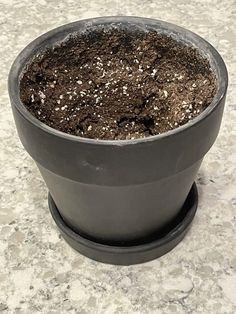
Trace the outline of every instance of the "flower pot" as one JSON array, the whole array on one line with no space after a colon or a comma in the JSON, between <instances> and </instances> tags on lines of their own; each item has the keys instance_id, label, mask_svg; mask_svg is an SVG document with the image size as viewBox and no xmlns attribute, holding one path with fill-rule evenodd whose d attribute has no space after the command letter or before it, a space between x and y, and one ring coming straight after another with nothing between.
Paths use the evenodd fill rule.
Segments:
<instances>
[{"instance_id":1,"label":"flower pot","mask_svg":"<svg viewBox=\"0 0 236 314\"><path fill-rule=\"evenodd\" d=\"M57 28L41 36L28 45L18 56L12 66L9 77L9 93L18 134L24 147L35 161L49 190L49 206L53 217L63 236L70 245L83 254L98 261L117 264L131 264L148 261L164 254L173 248L186 234L197 208L197 191L194 181L204 156L213 144L219 132L224 107L227 84L227 72L224 62L216 50L202 38L191 32L172 24L151 19L132 17L106 17L80 21ZM217 78L218 89L210 106L201 114L186 124L163 134L135 140L98 140L82 138L57 131L42 123L30 114L21 102L19 95L19 81L23 68L31 58L41 50L65 39L68 35L101 25L108 27L111 23L117 27L124 27L130 30L155 30L172 36L176 39L198 48L209 60Z\"/></svg>"}]
</instances>

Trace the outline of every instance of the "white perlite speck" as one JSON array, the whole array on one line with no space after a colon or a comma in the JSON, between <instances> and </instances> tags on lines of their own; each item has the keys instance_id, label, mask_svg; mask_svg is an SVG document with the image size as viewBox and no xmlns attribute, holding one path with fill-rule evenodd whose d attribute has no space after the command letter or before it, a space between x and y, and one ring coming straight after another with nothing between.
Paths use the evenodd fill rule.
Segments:
<instances>
[{"instance_id":1,"label":"white perlite speck","mask_svg":"<svg viewBox=\"0 0 236 314\"><path fill-rule=\"evenodd\" d=\"M39 91L38 95L39 95L41 99L45 99L46 97L46 95L41 91Z\"/></svg>"},{"instance_id":2,"label":"white perlite speck","mask_svg":"<svg viewBox=\"0 0 236 314\"><path fill-rule=\"evenodd\" d=\"M137 69L141 72L143 72L142 66L139 65L139 69Z\"/></svg>"},{"instance_id":3,"label":"white perlite speck","mask_svg":"<svg viewBox=\"0 0 236 314\"><path fill-rule=\"evenodd\" d=\"M78 79L77 84L81 85L83 83L81 82L83 81L79 80Z\"/></svg>"},{"instance_id":4,"label":"white perlite speck","mask_svg":"<svg viewBox=\"0 0 236 314\"><path fill-rule=\"evenodd\" d=\"M151 76L154 76L157 72L156 68L155 70L154 68L151 74Z\"/></svg>"}]
</instances>

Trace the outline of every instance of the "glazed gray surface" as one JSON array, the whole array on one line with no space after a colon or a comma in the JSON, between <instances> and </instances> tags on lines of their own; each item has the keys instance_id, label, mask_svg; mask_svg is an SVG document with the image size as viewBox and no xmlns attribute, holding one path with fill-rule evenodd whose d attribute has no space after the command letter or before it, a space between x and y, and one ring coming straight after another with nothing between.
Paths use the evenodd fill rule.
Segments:
<instances>
[{"instance_id":1,"label":"glazed gray surface","mask_svg":"<svg viewBox=\"0 0 236 314\"><path fill-rule=\"evenodd\" d=\"M236 3L232 0L194 1L190 2L185 0L172 1L109 1L105 0L85 1L68 0L59 2L54 0L20 1L0 0L0 36L1 40L0 53L1 62L0 81L0 138L1 177L0 244L1 253L0 258L0 309L5 313L125 313L164 313L236 313L236 154L236 54ZM218 139L204 161L198 176L199 208L192 227L185 239L171 252L158 260L137 266L119 267L97 263L86 258L73 251L60 237L48 210L46 188L34 163L22 147L16 133L7 92L7 77L10 66L15 57L28 43L41 34L57 26L84 18L117 14L144 16L166 20L192 30L202 36L217 48L223 57L228 68L230 82L223 122Z\"/></svg>"}]
</instances>

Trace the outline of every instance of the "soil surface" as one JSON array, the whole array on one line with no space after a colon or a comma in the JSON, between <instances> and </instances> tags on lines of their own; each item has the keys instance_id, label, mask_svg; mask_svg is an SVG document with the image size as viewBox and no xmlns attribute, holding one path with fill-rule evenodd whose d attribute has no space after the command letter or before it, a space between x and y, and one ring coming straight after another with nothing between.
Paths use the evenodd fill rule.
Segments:
<instances>
[{"instance_id":1,"label":"soil surface","mask_svg":"<svg viewBox=\"0 0 236 314\"><path fill-rule=\"evenodd\" d=\"M59 46L47 50L35 57L25 70L20 83L20 92L21 100L29 111L38 119L44 123L60 131L83 137L98 139L132 139L145 137L165 132L184 124L198 115L210 104L216 91L216 78L211 69L208 60L202 57L195 49L184 45L165 35L161 35L153 31L132 33L125 30L105 30L101 29L70 38Z\"/></svg>"}]
</instances>

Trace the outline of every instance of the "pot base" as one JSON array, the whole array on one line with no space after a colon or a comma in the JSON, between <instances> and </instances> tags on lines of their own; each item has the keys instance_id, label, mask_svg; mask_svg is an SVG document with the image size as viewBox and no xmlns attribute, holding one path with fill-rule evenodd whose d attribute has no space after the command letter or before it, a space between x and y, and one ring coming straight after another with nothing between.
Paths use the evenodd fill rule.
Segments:
<instances>
[{"instance_id":1,"label":"pot base","mask_svg":"<svg viewBox=\"0 0 236 314\"><path fill-rule=\"evenodd\" d=\"M183 239L189 228L197 210L198 200L198 193L196 184L194 183L179 214L165 230L160 236L160 234L150 242L146 242L142 241L142 243L128 246L115 246L102 244L98 242L92 241L76 233L66 225L61 216L51 195L49 193L48 200L49 206L52 216L65 240L70 246L84 255L90 258L100 262L119 265L128 265L141 263L149 261L159 257L165 254L171 250Z\"/></svg>"}]
</instances>

